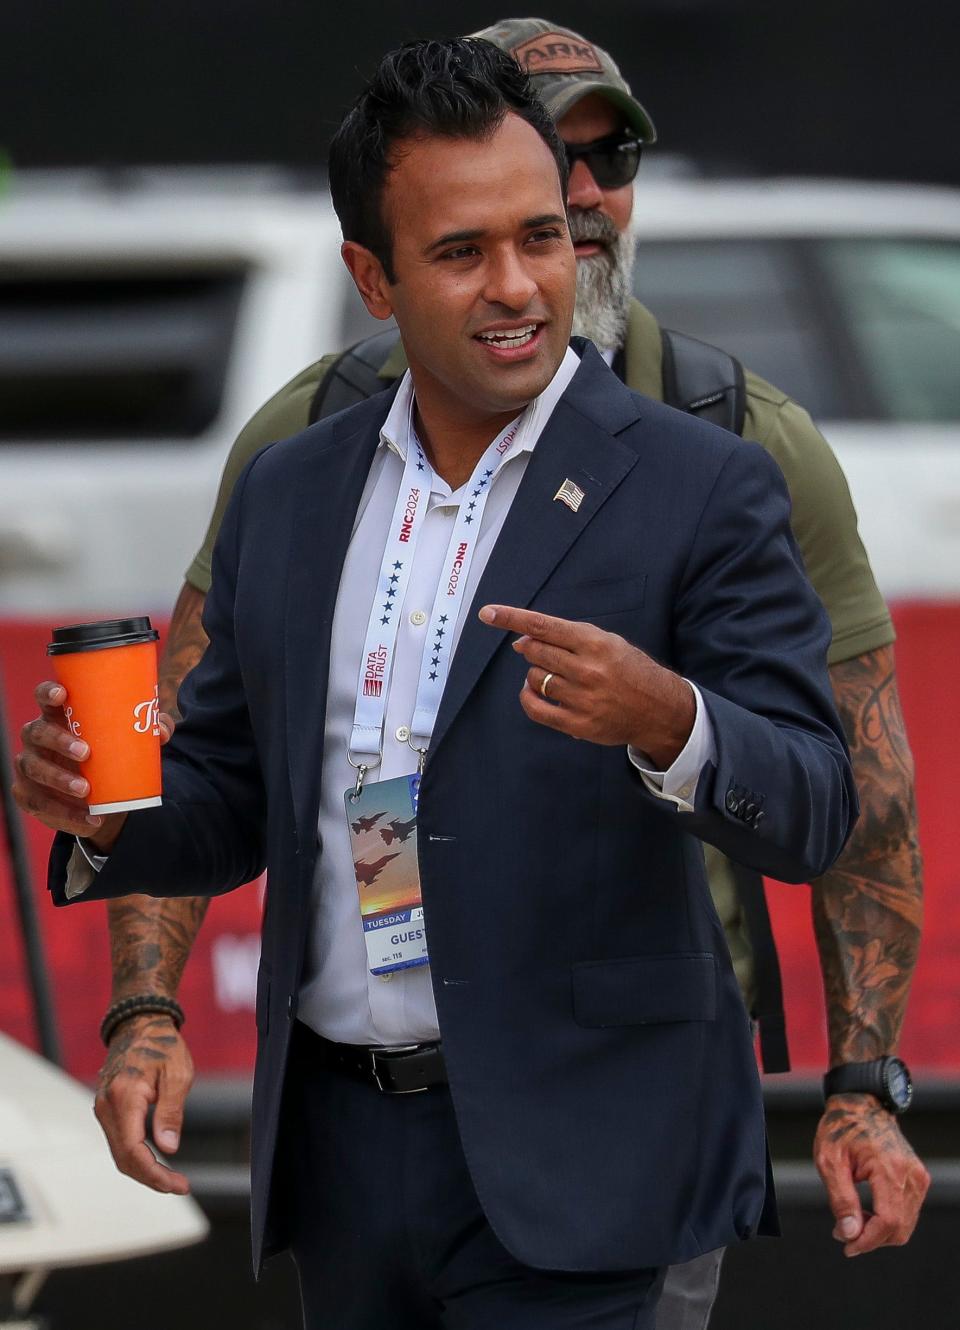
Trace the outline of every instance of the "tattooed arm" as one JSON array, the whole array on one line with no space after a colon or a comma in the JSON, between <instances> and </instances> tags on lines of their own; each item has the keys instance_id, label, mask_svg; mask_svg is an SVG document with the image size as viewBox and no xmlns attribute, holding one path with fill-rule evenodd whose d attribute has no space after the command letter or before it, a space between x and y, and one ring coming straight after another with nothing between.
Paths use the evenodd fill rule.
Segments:
<instances>
[{"instance_id":1,"label":"tattooed arm","mask_svg":"<svg viewBox=\"0 0 960 1330\"><path fill-rule=\"evenodd\" d=\"M885 647L830 667L833 690L850 748L861 805L861 817L843 854L828 874L812 884L813 915L826 1001L831 1065L872 1060L896 1051L919 945L922 916L922 867L917 835L912 762L898 697L892 647ZM871 1094L831 1095L818 1127L813 1154L836 1219L834 1234L850 1257L884 1246L904 1244L913 1232L929 1182L928 1173L900 1131L897 1121ZM863 1214L855 1183L868 1182L872 1192L873 1214Z\"/></svg>"},{"instance_id":2,"label":"tattooed arm","mask_svg":"<svg viewBox=\"0 0 960 1330\"><path fill-rule=\"evenodd\" d=\"M119 1170L158 1191L184 1193L189 1190L186 1177L158 1162L146 1142L146 1122L149 1105L155 1104L153 1134L157 1147L168 1155L178 1148L185 1099L193 1079L193 1064L187 1045L168 1016L148 1014L123 1021L110 1040L106 1061L99 1075L95 1111ZM134 895L107 902L113 979L112 1002L132 995L157 994L175 997L185 964L209 903L206 898L159 899ZM202 656L207 640L200 622L204 595L189 584L185 584L176 603L160 668L160 708L178 721L177 693L183 678Z\"/></svg>"}]
</instances>

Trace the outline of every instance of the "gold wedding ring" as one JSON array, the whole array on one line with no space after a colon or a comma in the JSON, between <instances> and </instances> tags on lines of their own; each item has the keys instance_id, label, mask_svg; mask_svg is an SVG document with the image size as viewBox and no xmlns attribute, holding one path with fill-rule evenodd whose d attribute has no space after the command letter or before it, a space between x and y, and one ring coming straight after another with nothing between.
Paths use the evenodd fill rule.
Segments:
<instances>
[{"instance_id":1,"label":"gold wedding ring","mask_svg":"<svg viewBox=\"0 0 960 1330\"><path fill-rule=\"evenodd\" d=\"M545 700L549 700L547 693L547 688L550 682L555 676L553 672L547 672L540 685L539 691L541 695Z\"/></svg>"}]
</instances>

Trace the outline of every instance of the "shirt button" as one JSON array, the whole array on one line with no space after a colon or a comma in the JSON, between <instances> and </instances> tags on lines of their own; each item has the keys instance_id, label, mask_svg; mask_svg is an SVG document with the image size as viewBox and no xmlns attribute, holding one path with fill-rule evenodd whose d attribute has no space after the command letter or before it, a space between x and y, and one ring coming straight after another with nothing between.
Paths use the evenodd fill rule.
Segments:
<instances>
[{"instance_id":1,"label":"shirt button","mask_svg":"<svg viewBox=\"0 0 960 1330\"><path fill-rule=\"evenodd\" d=\"M684 785L678 790L678 794L685 799L689 798L691 791L691 785Z\"/></svg>"},{"instance_id":2,"label":"shirt button","mask_svg":"<svg viewBox=\"0 0 960 1330\"><path fill-rule=\"evenodd\" d=\"M421 610L416 610L410 614L410 622L416 626L421 626L426 622L427 616L425 612Z\"/></svg>"},{"instance_id":3,"label":"shirt button","mask_svg":"<svg viewBox=\"0 0 960 1330\"><path fill-rule=\"evenodd\" d=\"M405 726L399 726L395 732L395 736L398 741L405 744L410 738L410 729Z\"/></svg>"}]
</instances>

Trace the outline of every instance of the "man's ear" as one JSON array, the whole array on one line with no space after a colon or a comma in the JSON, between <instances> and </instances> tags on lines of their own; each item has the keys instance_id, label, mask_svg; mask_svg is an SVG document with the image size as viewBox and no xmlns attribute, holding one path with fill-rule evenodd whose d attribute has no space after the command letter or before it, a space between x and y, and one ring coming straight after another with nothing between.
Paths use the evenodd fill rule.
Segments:
<instances>
[{"instance_id":1,"label":"man's ear","mask_svg":"<svg viewBox=\"0 0 960 1330\"><path fill-rule=\"evenodd\" d=\"M377 319L386 320L393 315L393 307L389 297L389 285L381 262L371 251L356 242L346 241L341 245L341 256L369 313Z\"/></svg>"}]
</instances>

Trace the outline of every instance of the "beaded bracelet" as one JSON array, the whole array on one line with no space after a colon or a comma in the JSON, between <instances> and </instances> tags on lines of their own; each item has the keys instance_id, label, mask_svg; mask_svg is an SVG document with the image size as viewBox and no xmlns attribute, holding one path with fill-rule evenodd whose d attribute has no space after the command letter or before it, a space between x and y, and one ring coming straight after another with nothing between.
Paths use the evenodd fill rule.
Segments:
<instances>
[{"instance_id":1,"label":"beaded bracelet","mask_svg":"<svg viewBox=\"0 0 960 1330\"><path fill-rule=\"evenodd\" d=\"M100 1025L100 1037L105 1046L109 1046L110 1040L118 1027L127 1020L136 1016L153 1013L169 1016L179 1031L185 1020L185 1014L181 1006L175 999L163 995L145 994L131 996L117 1001L109 1007Z\"/></svg>"}]
</instances>

